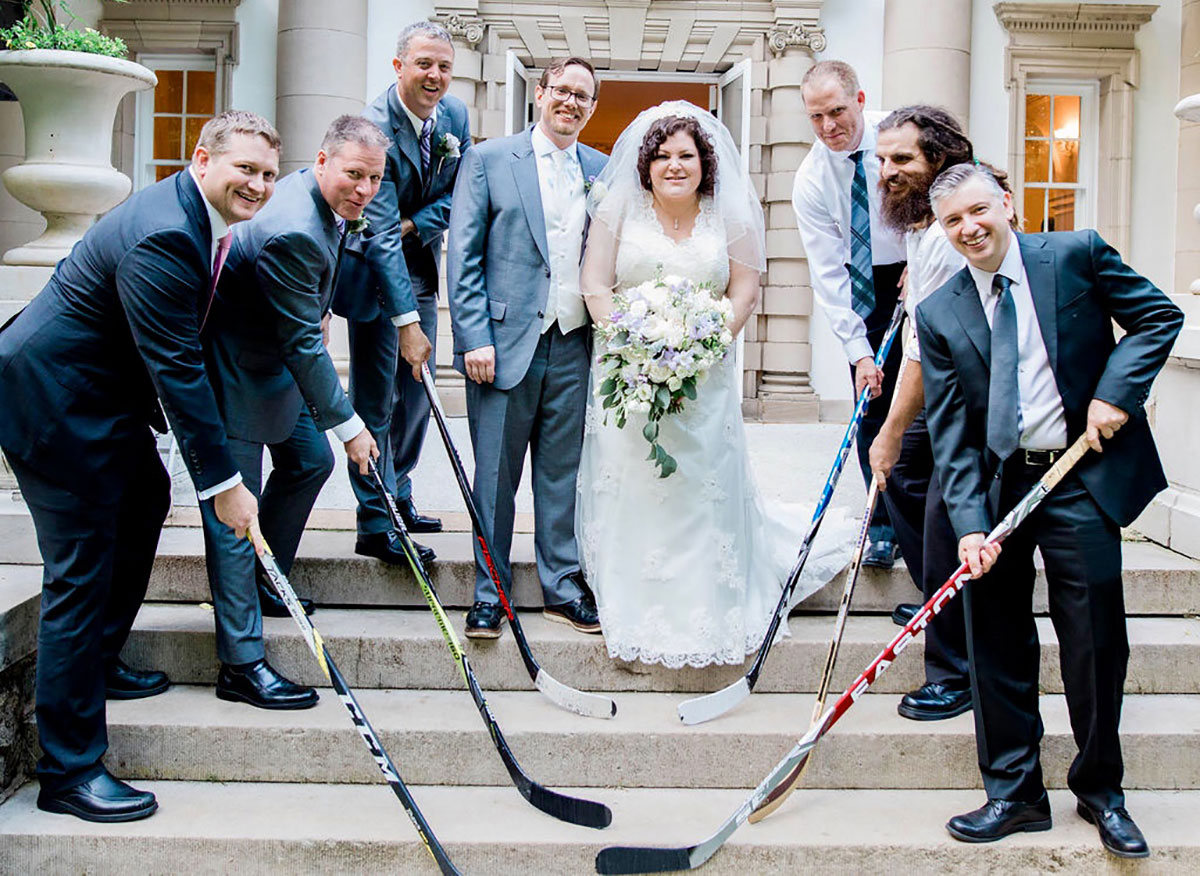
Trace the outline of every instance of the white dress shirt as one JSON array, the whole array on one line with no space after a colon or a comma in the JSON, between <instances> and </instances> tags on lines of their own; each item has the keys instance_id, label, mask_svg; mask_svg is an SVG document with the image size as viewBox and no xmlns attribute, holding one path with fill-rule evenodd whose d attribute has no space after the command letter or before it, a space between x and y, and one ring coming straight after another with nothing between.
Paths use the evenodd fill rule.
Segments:
<instances>
[{"instance_id":1,"label":"white dress shirt","mask_svg":"<svg viewBox=\"0 0 1200 876\"><path fill-rule=\"evenodd\" d=\"M869 344L864 320L852 310L851 284L847 266L851 260L851 189L856 165L850 157L853 152L862 150L870 208L872 263L876 265L896 264L905 260L905 247L901 236L887 228L880 215L879 163L875 153L877 126L888 114L881 112L866 112L863 135L857 149L844 152L833 152L818 139L798 169L794 180L792 202L809 267L812 290L851 363L875 355Z\"/></svg>"},{"instance_id":2,"label":"white dress shirt","mask_svg":"<svg viewBox=\"0 0 1200 876\"><path fill-rule=\"evenodd\" d=\"M229 226L221 215L210 203L204 193L193 167L189 164L187 171L191 176L200 193L208 215L211 236L210 247L210 266L215 268L215 259L220 239L230 232ZM226 480L205 490L197 492L198 500L202 501L210 498L233 487L242 482L242 476L240 472Z\"/></svg>"},{"instance_id":3,"label":"white dress shirt","mask_svg":"<svg viewBox=\"0 0 1200 876\"><path fill-rule=\"evenodd\" d=\"M531 137L536 161L551 272L547 302L544 310L542 334L557 323L564 334L586 324L586 315L579 280L586 212L583 174L579 163L577 144L573 142L565 149L559 149L538 126L534 127Z\"/></svg>"},{"instance_id":4,"label":"white dress shirt","mask_svg":"<svg viewBox=\"0 0 1200 876\"><path fill-rule=\"evenodd\" d=\"M1008 278L1016 312L1018 343L1018 381L1020 435L1018 443L1019 448L1047 450L1066 448L1068 436L1062 400L1051 368L1016 235L1010 234L1009 247L997 272L986 272L969 265L989 326L993 323L993 317L999 298L992 290L993 279L998 273Z\"/></svg>"},{"instance_id":5,"label":"white dress shirt","mask_svg":"<svg viewBox=\"0 0 1200 876\"><path fill-rule=\"evenodd\" d=\"M961 270L966 263L965 259L949 242L940 223L935 220L924 229L907 233L905 239L907 254L907 287L905 306L911 331L905 347L905 356L915 362L920 362L920 348L915 326L915 311L919 304Z\"/></svg>"}]
</instances>

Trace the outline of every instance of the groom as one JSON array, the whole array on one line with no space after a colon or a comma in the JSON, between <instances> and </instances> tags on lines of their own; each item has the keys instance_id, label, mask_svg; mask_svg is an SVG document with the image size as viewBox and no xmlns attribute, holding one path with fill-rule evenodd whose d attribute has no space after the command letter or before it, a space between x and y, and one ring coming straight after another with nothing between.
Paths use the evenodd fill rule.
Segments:
<instances>
[{"instance_id":1,"label":"groom","mask_svg":"<svg viewBox=\"0 0 1200 876\"><path fill-rule=\"evenodd\" d=\"M527 447L531 449L537 566L544 596L545 616L591 634L601 631L595 604L582 578L574 530L576 477L582 442L590 356L588 319L579 287L579 269L587 225L585 202L587 183L604 167L605 155L576 142L595 108L598 83L591 63L573 57L548 64L534 93L541 118L533 128L512 136L486 141L465 153L454 192L449 227L448 284L456 368L466 375L468 417L475 458L474 494L499 577L511 593L510 551L514 517L514 501ZM499 638L503 616L495 586L477 546L475 601L465 620L467 637Z\"/></svg>"}]
</instances>

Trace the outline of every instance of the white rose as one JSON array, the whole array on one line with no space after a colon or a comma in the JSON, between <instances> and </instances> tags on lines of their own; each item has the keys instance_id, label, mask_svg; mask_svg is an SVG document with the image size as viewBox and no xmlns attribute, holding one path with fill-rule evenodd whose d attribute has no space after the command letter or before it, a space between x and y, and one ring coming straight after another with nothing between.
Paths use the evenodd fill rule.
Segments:
<instances>
[{"instance_id":1,"label":"white rose","mask_svg":"<svg viewBox=\"0 0 1200 876\"><path fill-rule=\"evenodd\" d=\"M636 399L643 402L649 403L654 394L654 389L649 383L645 383L638 386L634 394Z\"/></svg>"},{"instance_id":2,"label":"white rose","mask_svg":"<svg viewBox=\"0 0 1200 876\"><path fill-rule=\"evenodd\" d=\"M669 327L665 321L656 315L648 315L642 326L641 333L644 338L651 343L659 341L664 338Z\"/></svg>"},{"instance_id":3,"label":"white rose","mask_svg":"<svg viewBox=\"0 0 1200 876\"><path fill-rule=\"evenodd\" d=\"M648 371L648 375L653 382L660 384L667 382L673 375L671 369L663 365L656 363L652 363Z\"/></svg>"},{"instance_id":4,"label":"white rose","mask_svg":"<svg viewBox=\"0 0 1200 876\"><path fill-rule=\"evenodd\" d=\"M648 309L647 301L639 298L631 302L628 309L630 316L637 318L642 318L646 316Z\"/></svg>"},{"instance_id":5,"label":"white rose","mask_svg":"<svg viewBox=\"0 0 1200 876\"><path fill-rule=\"evenodd\" d=\"M657 311L667 306L669 301L668 290L664 287L655 285L645 291L644 296L648 305L653 309Z\"/></svg>"},{"instance_id":6,"label":"white rose","mask_svg":"<svg viewBox=\"0 0 1200 876\"><path fill-rule=\"evenodd\" d=\"M674 393L680 390L682 385L682 380L678 377L674 376L667 380L667 386L670 391Z\"/></svg>"}]
</instances>

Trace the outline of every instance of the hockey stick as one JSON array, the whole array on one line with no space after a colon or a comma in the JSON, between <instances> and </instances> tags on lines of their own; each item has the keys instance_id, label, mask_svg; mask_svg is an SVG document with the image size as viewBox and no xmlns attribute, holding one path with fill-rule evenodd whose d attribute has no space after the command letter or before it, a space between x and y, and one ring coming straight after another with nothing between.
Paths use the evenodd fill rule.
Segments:
<instances>
[{"instance_id":1,"label":"hockey stick","mask_svg":"<svg viewBox=\"0 0 1200 876\"><path fill-rule=\"evenodd\" d=\"M819 684L810 725L815 726L823 713L848 615L849 608L861 568L869 533L869 525L879 495L878 482L873 478L869 488L858 538L854 549L838 611L834 630L827 653L826 660ZM750 823L756 823L774 812L786 799L801 780L811 761L807 758L803 765L793 770L778 787L769 794L760 807L755 809L749 816ZM904 358L897 373L896 386L898 391L909 360ZM895 393L890 404L895 405L896 399Z\"/></svg>"},{"instance_id":2,"label":"hockey stick","mask_svg":"<svg viewBox=\"0 0 1200 876\"><path fill-rule=\"evenodd\" d=\"M812 544L824 517L865 413L870 397L870 387L863 388L816 507L808 530L801 544L796 561L783 588L765 636L749 671L731 685L712 693L685 701L678 706L679 718L686 724L697 724L713 719L735 707L749 696L757 682L781 624L787 613L790 601L810 553ZM875 358L876 367L882 367L905 316L902 299L896 305L892 318Z\"/></svg>"},{"instance_id":3,"label":"hockey stick","mask_svg":"<svg viewBox=\"0 0 1200 876\"><path fill-rule=\"evenodd\" d=\"M324 641L301 606L291 586L264 540L262 553L258 558L272 586L300 628L308 646L316 658L323 673L350 714L351 719L387 782L404 808L418 835L443 874L460 874L453 864L432 831L358 702L325 646Z\"/></svg>"},{"instance_id":4,"label":"hockey stick","mask_svg":"<svg viewBox=\"0 0 1200 876\"><path fill-rule=\"evenodd\" d=\"M487 704L467 657L438 598L431 585L415 546L401 519L393 497L385 487L373 460L369 460L368 464L375 487L386 505L391 523L420 587L498 752L518 791L535 807L551 816L570 823L595 828L605 828L612 822L611 810L602 803L560 794L532 780L518 764Z\"/></svg>"},{"instance_id":5,"label":"hockey stick","mask_svg":"<svg viewBox=\"0 0 1200 876\"><path fill-rule=\"evenodd\" d=\"M679 848L609 847L601 850L596 859L597 872L603 874L626 874L675 871L696 869L709 859L740 826L792 772L802 767L816 744L925 628L933 617L964 588L971 576L967 564L963 562L883 650L839 697L820 719L759 784L734 814L723 823L716 833L694 846ZM1060 458L986 537L988 543L999 544L1020 525L1088 450L1089 446L1083 434Z\"/></svg>"},{"instance_id":6,"label":"hockey stick","mask_svg":"<svg viewBox=\"0 0 1200 876\"><path fill-rule=\"evenodd\" d=\"M493 562L492 555L462 462L449 431L444 412L427 365L422 365L422 383L431 404L435 419L471 520L475 537L506 614L525 666L537 689L557 705L567 710L587 717L610 718L616 715L617 707L612 698L578 690L555 679L541 667L532 652L515 611Z\"/></svg>"}]
</instances>

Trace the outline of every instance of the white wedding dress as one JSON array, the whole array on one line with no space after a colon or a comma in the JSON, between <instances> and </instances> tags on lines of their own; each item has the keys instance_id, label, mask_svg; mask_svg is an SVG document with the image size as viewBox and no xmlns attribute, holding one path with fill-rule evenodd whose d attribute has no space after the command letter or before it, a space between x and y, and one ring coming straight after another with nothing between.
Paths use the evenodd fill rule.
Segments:
<instances>
[{"instance_id":1,"label":"white wedding dress","mask_svg":"<svg viewBox=\"0 0 1200 876\"><path fill-rule=\"evenodd\" d=\"M678 470L664 480L647 458L649 446L642 433L646 415L631 415L623 430L608 420L594 392L590 393L578 482L576 528L585 576L595 593L609 656L672 667L739 664L760 645L810 518L789 522L764 514L750 469L737 382L741 379L732 351L710 374L681 413L663 417L658 442L678 461ZM616 287L628 289L660 274L682 276L724 291L730 278L725 230L709 199L704 200L692 236L678 244L665 234L646 198L645 209L627 217L615 257ZM795 602L820 588L842 568L849 554L849 527L826 522L816 544L835 544L832 550L812 552L796 591Z\"/></svg>"}]
</instances>

